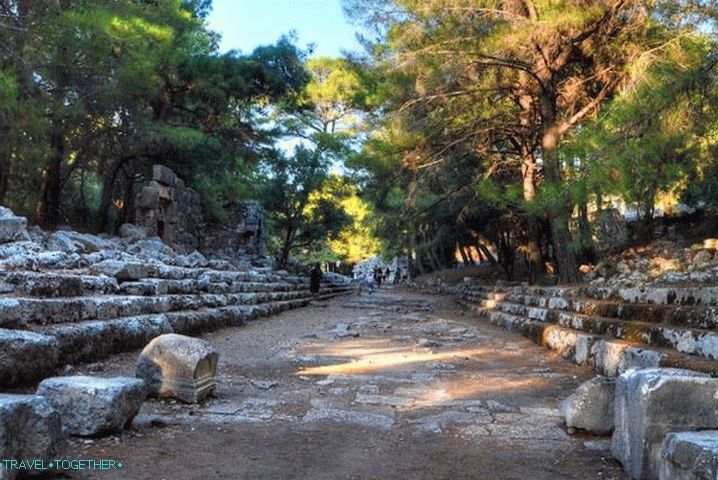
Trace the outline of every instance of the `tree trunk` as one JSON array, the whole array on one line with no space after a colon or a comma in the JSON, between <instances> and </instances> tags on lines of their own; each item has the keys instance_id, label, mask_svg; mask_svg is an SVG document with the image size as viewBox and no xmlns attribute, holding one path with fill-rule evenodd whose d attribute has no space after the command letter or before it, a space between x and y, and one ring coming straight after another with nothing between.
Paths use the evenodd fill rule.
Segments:
<instances>
[{"instance_id":1,"label":"tree trunk","mask_svg":"<svg viewBox=\"0 0 718 480\"><path fill-rule=\"evenodd\" d=\"M596 249L593 240L593 236L588 215L588 208L586 200L581 200L578 204L578 211L579 215L578 219L579 233L581 240L581 256L584 261L590 262L594 262L596 258Z\"/></svg>"},{"instance_id":2,"label":"tree trunk","mask_svg":"<svg viewBox=\"0 0 718 480\"><path fill-rule=\"evenodd\" d=\"M491 265L495 265L497 262L496 258L493 255L483 243L477 241L476 244L477 251L483 254L488 260Z\"/></svg>"},{"instance_id":3,"label":"tree trunk","mask_svg":"<svg viewBox=\"0 0 718 480\"><path fill-rule=\"evenodd\" d=\"M543 262L541 251L541 232L540 219L533 214L529 212L526 219L527 237L527 259L529 274L529 282L533 284L541 276L545 273L545 266ZM533 154L528 148L524 147L522 154L523 197L527 204L534 201L536 197L536 184L537 166L535 158Z\"/></svg>"},{"instance_id":4,"label":"tree trunk","mask_svg":"<svg viewBox=\"0 0 718 480\"><path fill-rule=\"evenodd\" d=\"M61 217L62 166L65 155L65 149L64 134L61 121L53 119L50 137L50 144L51 154L48 166L44 173L41 188L41 194L37 211L37 218L38 222L43 228L52 229L59 224Z\"/></svg>"},{"instance_id":5,"label":"tree trunk","mask_svg":"<svg viewBox=\"0 0 718 480\"><path fill-rule=\"evenodd\" d=\"M575 255L571 247L572 242L569 228L568 199L556 198L548 210L553 245L559 282L565 284L580 283L581 279ZM559 141L559 136L556 121L556 99L554 94L544 90L541 96L542 128L542 151L546 181L557 186L563 186L561 174L560 161L557 150Z\"/></svg>"},{"instance_id":6,"label":"tree trunk","mask_svg":"<svg viewBox=\"0 0 718 480\"><path fill-rule=\"evenodd\" d=\"M128 159L128 157L119 157L113 161L107 169L103 177L103 183L100 203L99 208L97 226L98 231L114 234L114 227L109 230L109 210L113 199L114 185L118 174L123 165Z\"/></svg>"}]
</instances>

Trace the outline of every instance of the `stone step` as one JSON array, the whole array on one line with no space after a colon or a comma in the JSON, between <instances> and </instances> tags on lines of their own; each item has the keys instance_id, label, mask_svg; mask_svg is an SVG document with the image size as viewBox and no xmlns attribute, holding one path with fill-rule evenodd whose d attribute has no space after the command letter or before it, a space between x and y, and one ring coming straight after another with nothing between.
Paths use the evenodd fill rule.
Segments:
<instances>
[{"instance_id":1,"label":"stone step","mask_svg":"<svg viewBox=\"0 0 718 480\"><path fill-rule=\"evenodd\" d=\"M477 300L475 296L462 296L466 300L475 301L485 308L493 308L500 304L506 302L525 305L537 308L547 308L555 310L563 310L588 315L652 323L661 323L692 328L707 329L718 328L718 307L706 305L671 305L636 303L632 303L624 301L610 300L577 299L558 297L541 297L532 295L514 294L506 294L499 300Z\"/></svg>"},{"instance_id":2,"label":"stone step","mask_svg":"<svg viewBox=\"0 0 718 480\"><path fill-rule=\"evenodd\" d=\"M113 295L49 298L27 297L0 297L0 328L22 328L31 324L42 325L64 323L74 323L87 320L100 320L147 314L157 314L185 310L195 310L200 308L259 303L274 301L291 300L305 296L309 293L307 289L284 292L260 292L221 294L174 294L150 296Z\"/></svg>"},{"instance_id":3,"label":"stone step","mask_svg":"<svg viewBox=\"0 0 718 480\"><path fill-rule=\"evenodd\" d=\"M539 287L522 285L517 287L462 287L462 293L490 300L509 294L521 294L547 298L556 297L571 299L613 300L634 303L661 305L701 305L705 306L718 305L718 286L713 285L701 286L679 286L674 285L668 286L654 285L638 287L602 287L587 285L572 287Z\"/></svg>"},{"instance_id":4,"label":"stone step","mask_svg":"<svg viewBox=\"0 0 718 480\"><path fill-rule=\"evenodd\" d=\"M648 346L665 347L672 348L682 353L692 354L714 359L718 359L718 335L714 331L708 330L645 322L602 317L546 308L534 307L508 302L504 302L497 306L498 311L550 323L556 323L564 327L593 334L641 343Z\"/></svg>"},{"instance_id":5,"label":"stone step","mask_svg":"<svg viewBox=\"0 0 718 480\"><path fill-rule=\"evenodd\" d=\"M147 278L134 282L125 282L119 285L118 291L125 294L144 295L177 294L189 294L202 292L216 294L260 292L294 291L307 288L309 284L282 282L246 282L224 283L210 283L192 279L182 280L174 280Z\"/></svg>"},{"instance_id":6,"label":"stone step","mask_svg":"<svg viewBox=\"0 0 718 480\"><path fill-rule=\"evenodd\" d=\"M562 326L500 311L485 309L460 299L457 303L470 310L476 312L478 316L506 329L517 332L539 344L556 351L563 357L577 364L591 366L602 375L615 376L633 367L668 367L683 368L718 375L718 361L711 359L679 352L669 348L647 347L639 342L617 339L607 336L583 332Z\"/></svg>"},{"instance_id":7,"label":"stone step","mask_svg":"<svg viewBox=\"0 0 718 480\"><path fill-rule=\"evenodd\" d=\"M97 320L34 327L31 331L26 330L0 329L0 389L32 382L52 375L64 365L101 360L112 354L143 348L152 338L165 333L197 334L224 327L240 325L247 321L276 314L289 309L305 306L314 300L322 300L350 292L351 288L344 286L327 286L316 296L308 294L296 299L244 305L236 305L145 315L104 320Z\"/></svg>"},{"instance_id":8,"label":"stone step","mask_svg":"<svg viewBox=\"0 0 718 480\"><path fill-rule=\"evenodd\" d=\"M0 272L0 292L39 297L70 297L111 294L145 295L207 293L230 293L272 291L289 291L308 287L308 281L293 277L290 281L267 276L247 277L251 280L237 280L230 283L212 282L213 277L181 279L147 278L131 281L118 282L116 278L103 275L98 276L64 272L39 272L18 271L14 272Z\"/></svg>"},{"instance_id":9,"label":"stone step","mask_svg":"<svg viewBox=\"0 0 718 480\"><path fill-rule=\"evenodd\" d=\"M8 291L23 295L43 297L73 297L77 296L111 294L117 292L118 288L117 280L113 277L47 272L36 272L20 271L18 272L0 272L0 283L5 285L1 290L8 293ZM7 290L8 286L12 288Z\"/></svg>"}]
</instances>

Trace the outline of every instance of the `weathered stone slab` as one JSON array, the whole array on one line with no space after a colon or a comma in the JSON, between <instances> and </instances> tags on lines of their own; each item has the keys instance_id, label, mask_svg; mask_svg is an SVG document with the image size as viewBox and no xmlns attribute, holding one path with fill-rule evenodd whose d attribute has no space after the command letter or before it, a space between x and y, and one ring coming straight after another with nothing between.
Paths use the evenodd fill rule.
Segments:
<instances>
[{"instance_id":1,"label":"weathered stone slab","mask_svg":"<svg viewBox=\"0 0 718 480\"><path fill-rule=\"evenodd\" d=\"M176 334L165 334L154 339L144 348L138 360L136 370L136 376L145 380L149 388L149 394L164 398L176 398L188 403L194 403L198 402L211 393L216 388L216 374L218 358L218 352L212 345L203 340Z\"/></svg>"},{"instance_id":2,"label":"weathered stone slab","mask_svg":"<svg viewBox=\"0 0 718 480\"><path fill-rule=\"evenodd\" d=\"M54 337L27 331L0 329L0 385L9 386L28 382L52 374L58 366L59 350L59 343Z\"/></svg>"},{"instance_id":3,"label":"weathered stone slab","mask_svg":"<svg viewBox=\"0 0 718 480\"><path fill-rule=\"evenodd\" d=\"M669 433L664 442L659 463L659 480L715 480L718 476L718 431L708 430L709 431Z\"/></svg>"},{"instance_id":4,"label":"weathered stone slab","mask_svg":"<svg viewBox=\"0 0 718 480\"><path fill-rule=\"evenodd\" d=\"M56 377L43 380L38 387L37 395L45 397L60 414L63 430L71 435L82 436L95 436L118 431L130 425L145 400L147 391L143 380L127 377L105 378L82 376L72 376L70 377Z\"/></svg>"},{"instance_id":5,"label":"weathered stone slab","mask_svg":"<svg viewBox=\"0 0 718 480\"><path fill-rule=\"evenodd\" d=\"M616 382L615 411L615 427L612 439L612 454L621 463L628 474L637 479L658 479L658 466L662 444L667 434L671 432L718 428L718 380L694 371L674 369L651 368L630 371L620 376Z\"/></svg>"},{"instance_id":6,"label":"weathered stone slab","mask_svg":"<svg viewBox=\"0 0 718 480\"><path fill-rule=\"evenodd\" d=\"M602 435L609 434L613 429L615 380L607 377L598 376L580 385L575 392L563 401L560 406L561 413L565 420L567 427L580 429Z\"/></svg>"},{"instance_id":7,"label":"weathered stone slab","mask_svg":"<svg viewBox=\"0 0 718 480\"><path fill-rule=\"evenodd\" d=\"M157 270L153 265L137 262L129 262L114 260L106 260L92 266L91 270L96 273L102 274L113 277L122 282L127 281L132 281L153 276Z\"/></svg>"},{"instance_id":8,"label":"weathered stone slab","mask_svg":"<svg viewBox=\"0 0 718 480\"><path fill-rule=\"evenodd\" d=\"M31 240L27 231L27 218L16 216L11 210L5 207L0 207L0 244L10 242L25 240Z\"/></svg>"},{"instance_id":9,"label":"weathered stone slab","mask_svg":"<svg viewBox=\"0 0 718 480\"><path fill-rule=\"evenodd\" d=\"M60 416L47 400L39 396L29 395L0 394L0 459L7 460L37 460L48 465L52 459L61 457L64 446L64 439L62 434ZM48 473L34 471L30 469L15 469L5 470L0 467L0 478L13 480L19 473L27 474L32 473Z\"/></svg>"}]
</instances>

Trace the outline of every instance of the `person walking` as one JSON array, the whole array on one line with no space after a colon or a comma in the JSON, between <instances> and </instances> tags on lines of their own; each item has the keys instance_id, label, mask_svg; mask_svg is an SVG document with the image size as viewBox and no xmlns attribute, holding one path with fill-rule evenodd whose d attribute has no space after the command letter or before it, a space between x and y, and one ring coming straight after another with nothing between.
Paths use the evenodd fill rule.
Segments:
<instances>
[{"instance_id":1,"label":"person walking","mask_svg":"<svg viewBox=\"0 0 718 480\"><path fill-rule=\"evenodd\" d=\"M320 289L320 285L321 281L323 275L320 267L318 263L313 267L310 273L310 292L314 295L318 295Z\"/></svg>"}]
</instances>

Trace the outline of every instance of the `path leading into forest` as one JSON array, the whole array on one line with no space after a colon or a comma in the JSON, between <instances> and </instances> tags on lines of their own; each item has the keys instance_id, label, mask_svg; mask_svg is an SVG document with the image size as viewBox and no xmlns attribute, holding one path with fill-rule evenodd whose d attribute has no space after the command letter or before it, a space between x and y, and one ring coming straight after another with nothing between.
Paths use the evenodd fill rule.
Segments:
<instances>
[{"instance_id":1,"label":"path leading into forest","mask_svg":"<svg viewBox=\"0 0 718 480\"><path fill-rule=\"evenodd\" d=\"M559 402L592 373L561 360L519 336L463 314L449 299L394 290L381 290L371 295L341 297L243 326L210 333L202 337L216 345L220 352L220 386L215 397L200 405L186 405L148 400L130 431L117 436L94 440L72 440L74 458L114 458L124 463L123 471L79 475L70 478L179 480L214 479L382 479L432 480L441 479L625 479L618 465L610 457L605 438L566 435L557 411ZM103 364L84 367L72 373L92 371L97 375L133 375L136 353L117 355Z\"/></svg>"}]
</instances>

